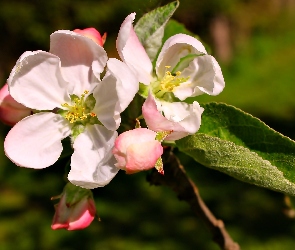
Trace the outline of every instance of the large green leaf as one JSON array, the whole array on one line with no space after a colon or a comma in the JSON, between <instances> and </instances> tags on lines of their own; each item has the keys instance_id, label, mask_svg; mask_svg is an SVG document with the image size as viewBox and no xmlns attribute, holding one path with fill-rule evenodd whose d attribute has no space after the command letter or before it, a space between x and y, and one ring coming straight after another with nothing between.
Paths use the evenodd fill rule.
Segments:
<instances>
[{"instance_id":1,"label":"large green leaf","mask_svg":"<svg viewBox=\"0 0 295 250\"><path fill-rule=\"evenodd\" d=\"M179 1L175 1L162 7L160 7L146 14L138 20L134 28L137 35L139 39L146 51L152 61L155 59L158 51L162 45L162 41L164 34L165 26L168 21L178 7L179 5Z\"/></svg>"},{"instance_id":2,"label":"large green leaf","mask_svg":"<svg viewBox=\"0 0 295 250\"><path fill-rule=\"evenodd\" d=\"M180 150L194 158L198 162L205 166L218 170L243 181L295 196L295 142L289 138L275 131L258 119L234 107L224 104L211 103L202 105L205 110L202 116L202 124L200 130L194 135L175 141Z\"/></svg>"}]
</instances>

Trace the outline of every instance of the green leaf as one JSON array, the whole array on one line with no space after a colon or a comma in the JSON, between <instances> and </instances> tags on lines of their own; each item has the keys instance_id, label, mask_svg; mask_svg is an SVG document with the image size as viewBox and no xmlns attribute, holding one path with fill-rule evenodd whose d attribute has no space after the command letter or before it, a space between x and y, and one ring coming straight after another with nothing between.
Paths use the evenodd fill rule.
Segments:
<instances>
[{"instance_id":1,"label":"green leaf","mask_svg":"<svg viewBox=\"0 0 295 250\"><path fill-rule=\"evenodd\" d=\"M72 128L72 134L71 138L73 143L74 141L77 137L79 135L85 131L85 127L84 125L80 123L76 123Z\"/></svg>"},{"instance_id":2,"label":"green leaf","mask_svg":"<svg viewBox=\"0 0 295 250\"><path fill-rule=\"evenodd\" d=\"M178 7L179 5L179 1L175 1L162 7L160 7L146 14L141 18L139 19L134 28L137 35L139 39L146 51L152 62L155 59L158 51L162 45L162 41L164 34L165 26L168 21Z\"/></svg>"},{"instance_id":3,"label":"green leaf","mask_svg":"<svg viewBox=\"0 0 295 250\"><path fill-rule=\"evenodd\" d=\"M57 114L59 114L63 117L65 117L67 115L68 111L69 110L58 109L57 112Z\"/></svg>"},{"instance_id":4,"label":"green leaf","mask_svg":"<svg viewBox=\"0 0 295 250\"><path fill-rule=\"evenodd\" d=\"M74 100L79 100L80 99L77 95L73 94L71 94L70 97L71 101L74 102L76 101Z\"/></svg>"},{"instance_id":5,"label":"green leaf","mask_svg":"<svg viewBox=\"0 0 295 250\"><path fill-rule=\"evenodd\" d=\"M163 38L163 42L164 42L169 38L172 36L180 33L189 35L194 37L198 39L199 41L199 37L188 30L186 28L184 25L185 24L180 23L177 21L173 19L170 19L167 24L165 28L164 36Z\"/></svg>"},{"instance_id":6,"label":"green leaf","mask_svg":"<svg viewBox=\"0 0 295 250\"><path fill-rule=\"evenodd\" d=\"M189 66L189 65L196 57L206 55L204 54L189 54L185 56L181 58L180 58L179 62L178 62L171 72L174 76L175 75L177 71L182 71Z\"/></svg>"},{"instance_id":7,"label":"green leaf","mask_svg":"<svg viewBox=\"0 0 295 250\"><path fill-rule=\"evenodd\" d=\"M295 142L275 131L258 119L234 107L225 104L211 103L202 105L205 110L202 116L202 124L200 130L194 135L175 141L180 150L194 158L198 162L208 167L221 171L242 181L271 189L291 195L295 195Z\"/></svg>"},{"instance_id":8,"label":"green leaf","mask_svg":"<svg viewBox=\"0 0 295 250\"><path fill-rule=\"evenodd\" d=\"M85 101L85 113L87 113L91 112L94 108L96 103L96 99L94 98L93 93L89 95L88 95Z\"/></svg>"},{"instance_id":9,"label":"green leaf","mask_svg":"<svg viewBox=\"0 0 295 250\"><path fill-rule=\"evenodd\" d=\"M149 85L146 85L142 83L139 83L139 92L138 90L139 95L140 95L146 99L148 96L149 89Z\"/></svg>"},{"instance_id":10,"label":"green leaf","mask_svg":"<svg viewBox=\"0 0 295 250\"><path fill-rule=\"evenodd\" d=\"M102 123L98 120L97 116L91 117L93 116L88 116L85 122L85 124L89 124L92 125L97 124L102 125Z\"/></svg>"},{"instance_id":11,"label":"green leaf","mask_svg":"<svg viewBox=\"0 0 295 250\"><path fill-rule=\"evenodd\" d=\"M64 188L63 193L66 197L66 203L68 207L70 207L76 204L82 200L91 197L92 199L92 192L91 190L82 188L74 185L69 182L68 182Z\"/></svg>"}]
</instances>

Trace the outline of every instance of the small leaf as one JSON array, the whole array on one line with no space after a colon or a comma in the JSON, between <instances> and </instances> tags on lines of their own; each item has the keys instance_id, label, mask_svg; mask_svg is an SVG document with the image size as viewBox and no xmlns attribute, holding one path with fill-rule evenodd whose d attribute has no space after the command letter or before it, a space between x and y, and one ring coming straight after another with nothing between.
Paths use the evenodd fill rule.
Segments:
<instances>
[{"instance_id":1,"label":"small leaf","mask_svg":"<svg viewBox=\"0 0 295 250\"><path fill-rule=\"evenodd\" d=\"M85 131L85 126L79 123L75 124L72 128L72 135L71 137L73 143L74 141L77 137L77 136Z\"/></svg>"},{"instance_id":2,"label":"small leaf","mask_svg":"<svg viewBox=\"0 0 295 250\"><path fill-rule=\"evenodd\" d=\"M92 111L96 103L96 101L93 95L94 94L89 94L91 95L88 95L85 101L85 113L88 113Z\"/></svg>"},{"instance_id":3,"label":"small leaf","mask_svg":"<svg viewBox=\"0 0 295 250\"><path fill-rule=\"evenodd\" d=\"M85 124L89 124L92 125L97 124L102 125L102 123L98 120L97 116L91 117L93 116L90 116L86 119Z\"/></svg>"},{"instance_id":4,"label":"small leaf","mask_svg":"<svg viewBox=\"0 0 295 250\"><path fill-rule=\"evenodd\" d=\"M71 94L70 97L71 101L74 102L76 101L74 100L79 100L80 99L77 95L73 94Z\"/></svg>"},{"instance_id":5,"label":"small leaf","mask_svg":"<svg viewBox=\"0 0 295 250\"><path fill-rule=\"evenodd\" d=\"M164 171L162 158L161 157L159 158L158 159L155 166L156 170L162 175L164 175Z\"/></svg>"},{"instance_id":6,"label":"small leaf","mask_svg":"<svg viewBox=\"0 0 295 250\"><path fill-rule=\"evenodd\" d=\"M206 54L189 54L185 56L181 58L180 58L179 62L178 62L171 72L174 76L175 75L177 71L182 71L189 66L189 65L196 57L201 56Z\"/></svg>"},{"instance_id":7,"label":"small leaf","mask_svg":"<svg viewBox=\"0 0 295 250\"><path fill-rule=\"evenodd\" d=\"M66 194L66 202L67 206L71 207L72 206L79 202L86 197L92 197L92 192L91 190L82 188L74 185L69 182L68 182L64 188L63 193L65 196Z\"/></svg>"},{"instance_id":8,"label":"small leaf","mask_svg":"<svg viewBox=\"0 0 295 250\"><path fill-rule=\"evenodd\" d=\"M157 131L156 137L155 139L160 142L164 142L163 141L166 137L172 133L172 131L159 131L158 133Z\"/></svg>"},{"instance_id":9,"label":"small leaf","mask_svg":"<svg viewBox=\"0 0 295 250\"><path fill-rule=\"evenodd\" d=\"M234 107L224 104L211 103L202 105L205 110L202 116L202 124L200 130L195 135L189 136L177 141L176 144L181 151L191 156L198 162L208 167L218 170L243 181L295 196L295 142L270 128L258 119Z\"/></svg>"},{"instance_id":10,"label":"small leaf","mask_svg":"<svg viewBox=\"0 0 295 250\"><path fill-rule=\"evenodd\" d=\"M139 96L140 94L143 98L147 98L149 90L149 85L146 85L142 83L139 83L139 92L138 90Z\"/></svg>"},{"instance_id":11,"label":"small leaf","mask_svg":"<svg viewBox=\"0 0 295 250\"><path fill-rule=\"evenodd\" d=\"M143 17L139 19L134 28L137 35L139 39L146 51L152 61L155 59L158 51L162 45L162 41L164 34L165 26L168 21L178 7L179 5L179 1L175 1L162 7L156 9L144 15Z\"/></svg>"},{"instance_id":12,"label":"small leaf","mask_svg":"<svg viewBox=\"0 0 295 250\"><path fill-rule=\"evenodd\" d=\"M60 116L65 117L67 115L68 111L69 110L58 109L57 112L57 114L62 115Z\"/></svg>"}]
</instances>

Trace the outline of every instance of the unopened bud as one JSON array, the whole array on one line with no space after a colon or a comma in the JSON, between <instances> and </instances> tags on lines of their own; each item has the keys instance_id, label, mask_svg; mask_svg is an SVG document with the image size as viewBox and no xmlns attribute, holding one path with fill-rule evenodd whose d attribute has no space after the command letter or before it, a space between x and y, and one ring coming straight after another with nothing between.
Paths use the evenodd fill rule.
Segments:
<instances>
[{"instance_id":1,"label":"unopened bud","mask_svg":"<svg viewBox=\"0 0 295 250\"><path fill-rule=\"evenodd\" d=\"M113 149L113 153L117 161L116 166L121 169L126 170L127 174L130 174L149 169L155 167L157 161L163 153L163 148L158 140L156 140L156 132L153 131L146 128L137 128L132 130L127 131L119 135L115 142L115 145Z\"/></svg>"},{"instance_id":2,"label":"unopened bud","mask_svg":"<svg viewBox=\"0 0 295 250\"><path fill-rule=\"evenodd\" d=\"M93 199L91 190L82 188L74 185L69 182L65 187L62 194L60 195L60 199L59 203L55 205L55 213L51 227L53 230L59 229L76 230L83 229L89 226L93 220L95 216L96 212L95 204Z\"/></svg>"},{"instance_id":3,"label":"unopened bud","mask_svg":"<svg viewBox=\"0 0 295 250\"><path fill-rule=\"evenodd\" d=\"M12 126L24 118L28 116L32 113L31 109L28 108L14 100L10 94L8 89L8 85L6 84L1 88L0 93L0 121L1 121L6 124Z\"/></svg>"},{"instance_id":4,"label":"unopened bud","mask_svg":"<svg viewBox=\"0 0 295 250\"><path fill-rule=\"evenodd\" d=\"M105 32L102 37L101 34L94 28L88 28L81 30L82 29L77 29L73 30L74 32L87 37L91 39L99 45L103 47L104 44L106 39L107 34Z\"/></svg>"}]
</instances>

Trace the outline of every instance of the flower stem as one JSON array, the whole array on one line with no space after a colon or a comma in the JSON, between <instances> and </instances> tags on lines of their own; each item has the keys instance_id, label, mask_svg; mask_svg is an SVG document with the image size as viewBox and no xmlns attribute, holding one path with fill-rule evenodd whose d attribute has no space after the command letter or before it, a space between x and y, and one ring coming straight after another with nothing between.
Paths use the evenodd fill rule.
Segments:
<instances>
[{"instance_id":1,"label":"flower stem","mask_svg":"<svg viewBox=\"0 0 295 250\"><path fill-rule=\"evenodd\" d=\"M147 176L147 181L154 185L162 185L170 187L176 193L180 200L186 201L190 206L192 211L198 216L199 216L210 231L213 237L213 241L219 245L222 250L241 250L238 244L234 242L225 228L223 221L216 218L205 204L200 195L197 187L193 181L187 176L183 166L180 163L177 157L169 149L164 151L163 158L164 168L165 174L163 175L159 174L155 169Z\"/></svg>"}]
</instances>

